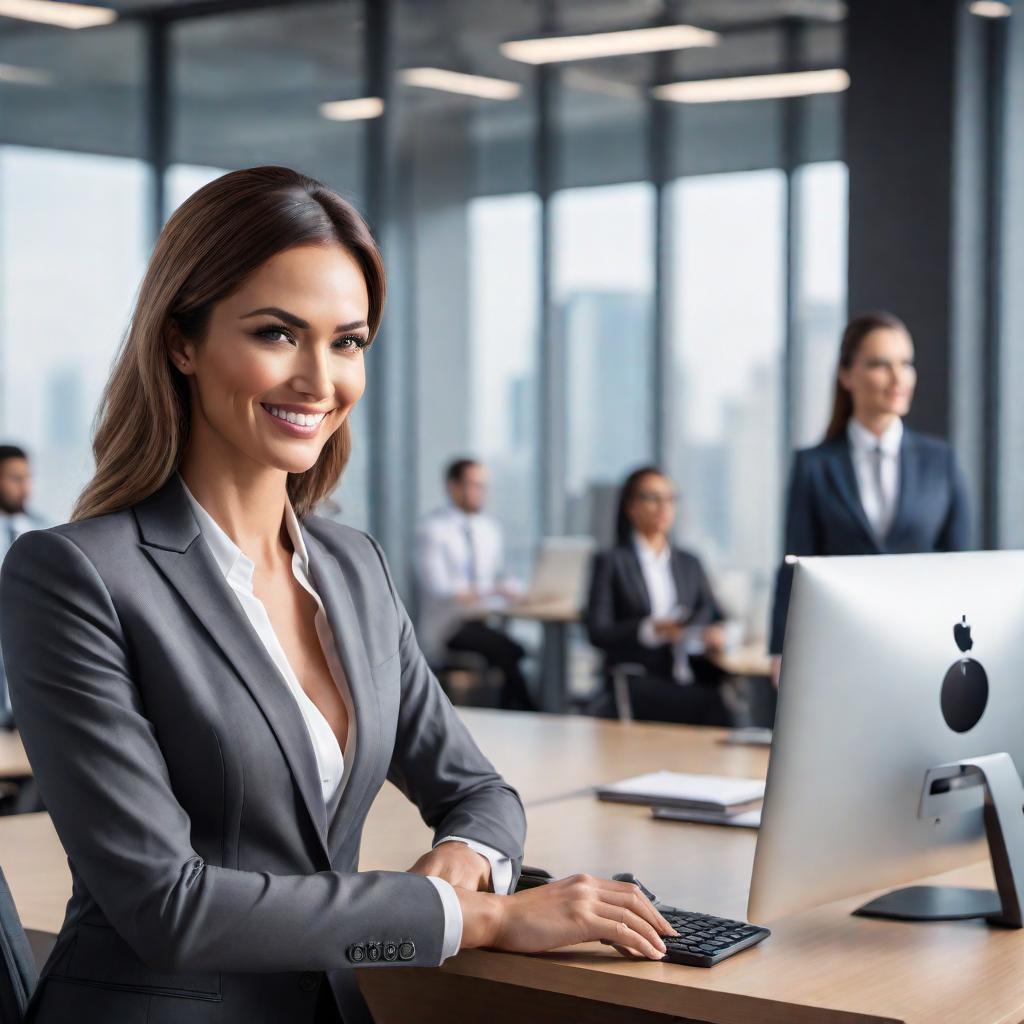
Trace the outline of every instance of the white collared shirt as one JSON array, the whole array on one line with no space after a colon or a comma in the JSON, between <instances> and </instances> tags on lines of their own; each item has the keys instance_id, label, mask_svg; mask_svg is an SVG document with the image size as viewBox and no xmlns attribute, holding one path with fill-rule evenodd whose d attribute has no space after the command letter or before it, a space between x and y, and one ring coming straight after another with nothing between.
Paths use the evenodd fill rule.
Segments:
<instances>
[{"instance_id":1,"label":"white collared shirt","mask_svg":"<svg viewBox=\"0 0 1024 1024\"><path fill-rule=\"evenodd\" d=\"M419 614L417 636L428 661L437 662L442 658L448 640L458 629L466 618L466 608L458 602L458 596L472 590L485 599L495 594L499 587L515 586L515 582L505 577L503 536L501 527L496 521L481 513L467 513L451 504L425 515L417 525L414 552L414 568L419 591ZM472 537L472 554L468 546Z\"/></svg>"},{"instance_id":2,"label":"white collared shirt","mask_svg":"<svg viewBox=\"0 0 1024 1024\"><path fill-rule=\"evenodd\" d=\"M666 642L656 635L654 624L656 620L671 618L685 619L690 610L680 606L675 578L672 569L672 548L670 542L665 544L660 551L656 551L634 530L633 542L640 564L651 607L651 615L641 622L638 632L638 639L645 646L654 648L662 645ZM676 681L684 685L694 681L692 669L689 662L689 654L698 652L703 647L699 641L702 631L688 630L673 651L673 674Z\"/></svg>"},{"instance_id":3,"label":"white collared shirt","mask_svg":"<svg viewBox=\"0 0 1024 1024\"><path fill-rule=\"evenodd\" d=\"M876 435L851 416L846 429L862 506L869 523L878 538L885 540L895 517L900 485L900 452L904 428L901 418L897 416L881 436ZM876 479L874 463L878 447L881 451L881 493Z\"/></svg>"},{"instance_id":4,"label":"white collared shirt","mask_svg":"<svg viewBox=\"0 0 1024 1024\"><path fill-rule=\"evenodd\" d=\"M226 580L298 705L314 754L329 822L337 808L344 779L345 758L333 729L300 684L277 637L265 607L253 590L254 563L234 542L192 494L179 474L182 487L191 505L201 532ZM293 507L286 500L284 513L286 529L293 545L292 574L316 602L315 628L329 669L345 704L348 715L347 753L351 758L356 740L356 722L351 694L332 630L321 600L312 585L308 554ZM445 921L441 962L459 951L463 926L461 906L452 886L446 881L434 876L427 876L437 889L444 909ZM497 893L508 894L512 881L512 866L509 857L484 844L457 836L446 836L434 844L452 841L462 842L490 861L493 890Z\"/></svg>"}]
</instances>

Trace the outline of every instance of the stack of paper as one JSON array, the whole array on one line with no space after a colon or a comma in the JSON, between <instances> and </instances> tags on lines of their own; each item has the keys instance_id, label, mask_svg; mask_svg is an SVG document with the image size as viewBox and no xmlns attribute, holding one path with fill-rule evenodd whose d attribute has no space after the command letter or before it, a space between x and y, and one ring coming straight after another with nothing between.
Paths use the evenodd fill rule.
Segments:
<instances>
[{"instance_id":1,"label":"stack of paper","mask_svg":"<svg viewBox=\"0 0 1024 1024\"><path fill-rule=\"evenodd\" d=\"M603 800L651 805L654 818L754 828L759 827L765 785L764 780L661 771L635 777L597 788L597 796Z\"/></svg>"},{"instance_id":2,"label":"stack of paper","mask_svg":"<svg viewBox=\"0 0 1024 1024\"><path fill-rule=\"evenodd\" d=\"M627 779L620 782L598 787L597 796L603 800L682 808L707 812L730 813L753 809L763 799L765 787L764 780L710 775L677 773L668 771L661 771Z\"/></svg>"}]
</instances>

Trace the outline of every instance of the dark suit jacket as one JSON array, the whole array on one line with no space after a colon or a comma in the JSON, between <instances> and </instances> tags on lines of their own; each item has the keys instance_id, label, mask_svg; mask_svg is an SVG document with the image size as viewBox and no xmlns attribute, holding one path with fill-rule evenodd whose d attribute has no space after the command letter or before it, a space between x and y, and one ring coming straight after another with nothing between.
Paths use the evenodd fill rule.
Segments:
<instances>
[{"instance_id":1,"label":"dark suit jacket","mask_svg":"<svg viewBox=\"0 0 1024 1024\"><path fill-rule=\"evenodd\" d=\"M652 649L638 640L640 622L651 615L651 605L640 562L633 543L622 544L596 555L593 563L586 614L586 626L590 642L605 653L607 664L632 663L643 665L650 674L668 679L672 676L672 647L668 643ZM699 559L691 553L672 547L671 564L680 604L686 611L687 623L697 625L710 624L724 618Z\"/></svg>"},{"instance_id":2,"label":"dark suit jacket","mask_svg":"<svg viewBox=\"0 0 1024 1024\"><path fill-rule=\"evenodd\" d=\"M900 488L895 517L888 535L882 542L873 531L863 510L848 440L844 436L796 453L788 492L784 548L786 555L809 556L855 555L958 551L967 547L969 527L965 485L951 447L941 440L905 429L900 450ZM781 654L792 578L792 567L783 563L777 575L771 625L770 653Z\"/></svg>"},{"instance_id":3,"label":"dark suit jacket","mask_svg":"<svg viewBox=\"0 0 1024 1024\"><path fill-rule=\"evenodd\" d=\"M445 922L440 896L427 878L402 872L357 871L361 833L369 807L387 777L415 802L435 834L474 838L510 856L517 876L526 824L519 798L482 756L425 663L379 547L368 535L314 515L301 523L313 575L349 678L357 730L337 815L328 823L314 756L298 706L214 560L176 474L158 492L129 509L24 535L11 547L0 575L2 640L15 714L46 806L70 859L74 894L27 1019L43 1024L249 1024L312 1021L320 985L330 983L346 1024L369 1021L351 966L367 943L383 943L378 967L437 965ZM403 939L405 958L389 956Z\"/></svg>"}]
</instances>

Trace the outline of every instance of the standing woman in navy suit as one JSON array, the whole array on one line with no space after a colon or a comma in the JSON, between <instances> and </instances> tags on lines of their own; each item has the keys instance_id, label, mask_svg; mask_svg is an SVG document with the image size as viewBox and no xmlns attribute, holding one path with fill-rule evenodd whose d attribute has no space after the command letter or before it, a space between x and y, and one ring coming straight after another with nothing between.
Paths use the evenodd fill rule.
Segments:
<instances>
[{"instance_id":1,"label":"standing woman in navy suit","mask_svg":"<svg viewBox=\"0 0 1024 1024\"><path fill-rule=\"evenodd\" d=\"M816 446L796 452L789 488L786 517L785 550L787 556L857 555L952 551L965 549L968 539L968 509L963 479L949 443L905 428L902 419L910 409L916 383L913 341L904 323L888 312L872 312L853 317L844 331L838 364L833 412L824 440ZM784 560L777 577L770 638L774 680L777 686L792 576L791 564Z\"/></svg>"}]
</instances>

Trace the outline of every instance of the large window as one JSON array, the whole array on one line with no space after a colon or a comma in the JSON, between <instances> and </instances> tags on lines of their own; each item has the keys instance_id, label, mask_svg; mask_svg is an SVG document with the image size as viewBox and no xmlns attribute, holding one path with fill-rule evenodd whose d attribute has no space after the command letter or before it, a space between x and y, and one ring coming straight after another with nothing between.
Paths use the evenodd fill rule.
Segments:
<instances>
[{"instance_id":1,"label":"large window","mask_svg":"<svg viewBox=\"0 0 1024 1024\"><path fill-rule=\"evenodd\" d=\"M539 276L537 266L541 203L534 194L477 198L469 204L469 286L471 347L469 352L468 425L474 451L488 464L492 476L491 501L506 531L506 547L511 569L521 578L526 575L538 533L537 454L538 410L537 350Z\"/></svg>"},{"instance_id":2,"label":"large window","mask_svg":"<svg viewBox=\"0 0 1024 1024\"><path fill-rule=\"evenodd\" d=\"M562 416L566 448L566 527L570 532L593 533L604 543L610 542L610 496L628 470L653 458L652 414L652 349L654 189L648 182L572 189L557 193L552 204L553 268L556 343L563 347L564 402L555 414Z\"/></svg>"},{"instance_id":3,"label":"large window","mask_svg":"<svg viewBox=\"0 0 1024 1024\"><path fill-rule=\"evenodd\" d=\"M669 188L669 220L675 241L669 281L670 321L672 325L672 393L669 406L671 469L682 495L680 533L722 579L730 613L747 618L752 635L763 633L769 583L778 557L783 441L781 420L784 398L782 377L785 336L785 175L778 169L683 178Z\"/></svg>"},{"instance_id":4,"label":"large window","mask_svg":"<svg viewBox=\"0 0 1024 1024\"><path fill-rule=\"evenodd\" d=\"M128 321L131 304L146 259L148 177L143 163L135 160L5 146L0 148L0 315L0 345L2 352L2 436L29 449L35 475L34 507L54 523L67 520L73 501L92 474L91 425L114 355Z\"/></svg>"},{"instance_id":5,"label":"large window","mask_svg":"<svg viewBox=\"0 0 1024 1024\"><path fill-rule=\"evenodd\" d=\"M830 415L835 372L840 340L846 319L847 173L844 163L832 161L803 166L796 171L794 178L797 220L796 256L797 262L796 301L793 364L795 380L791 382L791 398L793 437L797 446L808 446L821 441Z\"/></svg>"}]
</instances>

